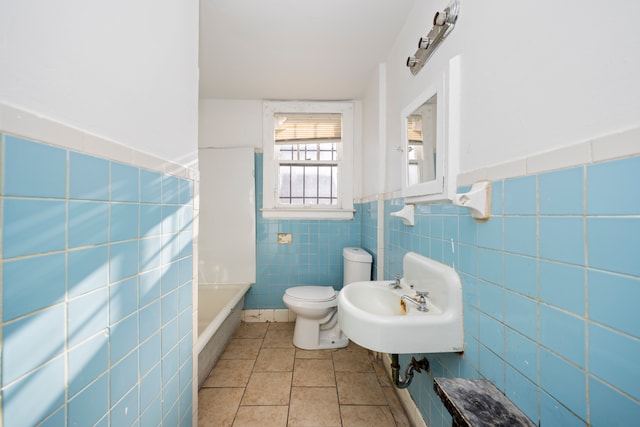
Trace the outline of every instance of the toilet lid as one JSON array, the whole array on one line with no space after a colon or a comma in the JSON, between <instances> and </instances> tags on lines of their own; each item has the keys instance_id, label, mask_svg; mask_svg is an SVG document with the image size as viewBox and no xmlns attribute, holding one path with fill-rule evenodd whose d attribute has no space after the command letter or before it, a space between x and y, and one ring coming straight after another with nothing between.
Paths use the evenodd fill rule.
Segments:
<instances>
[{"instance_id":1,"label":"toilet lid","mask_svg":"<svg viewBox=\"0 0 640 427\"><path fill-rule=\"evenodd\" d=\"M336 298L336 291L330 286L299 286L286 289L286 294L294 298L302 300L313 301L328 301L332 300Z\"/></svg>"}]
</instances>

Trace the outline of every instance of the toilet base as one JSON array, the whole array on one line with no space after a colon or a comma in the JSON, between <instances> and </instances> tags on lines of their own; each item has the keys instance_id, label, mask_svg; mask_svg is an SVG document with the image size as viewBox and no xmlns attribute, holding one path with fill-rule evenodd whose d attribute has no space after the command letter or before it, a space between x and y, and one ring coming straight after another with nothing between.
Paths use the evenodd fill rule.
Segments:
<instances>
[{"instance_id":1,"label":"toilet base","mask_svg":"<svg viewBox=\"0 0 640 427\"><path fill-rule=\"evenodd\" d=\"M349 344L348 338L342 333L337 322L331 327L326 328L316 320L305 319L298 316L296 320L293 339L293 344L298 348L306 350L333 349L345 347Z\"/></svg>"}]
</instances>

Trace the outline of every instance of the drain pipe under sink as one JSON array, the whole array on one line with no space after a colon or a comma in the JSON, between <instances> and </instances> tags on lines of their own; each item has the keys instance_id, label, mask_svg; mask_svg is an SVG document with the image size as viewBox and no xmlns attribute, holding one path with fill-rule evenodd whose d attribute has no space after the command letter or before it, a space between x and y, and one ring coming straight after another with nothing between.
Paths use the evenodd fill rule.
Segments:
<instances>
[{"instance_id":1,"label":"drain pipe under sink","mask_svg":"<svg viewBox=\"0 0 640 427\"><path fill-rule=\"evenodd\" d=\"M391 354L391 366L392 380L396 387L403 389L407 388L411 383L415 372L421 373L423 371L428 372L429 368L429 361L424 357L418 361L413 356L405 371L405 378L401 379L399 374L400 368L398 354Z\"/></svg>"}]
</instances>

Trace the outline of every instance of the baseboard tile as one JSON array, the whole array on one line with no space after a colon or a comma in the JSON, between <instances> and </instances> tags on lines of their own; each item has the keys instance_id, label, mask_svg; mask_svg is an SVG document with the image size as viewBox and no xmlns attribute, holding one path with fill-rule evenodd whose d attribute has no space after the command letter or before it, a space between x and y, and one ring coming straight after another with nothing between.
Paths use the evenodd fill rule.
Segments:
<instances>
[{"instance_id":1,"label":"baseboard tile","mask_svg":"<svg viewBox=\"0 0 640 427\"><path fill-rule=\"evenodd\" d=\"M249 323L256 322L294 322L296 318L295 313L294 313L287 309L250 309L248 310L243 310L242 315L242 321Z\"/></svg>"}]
</instances>

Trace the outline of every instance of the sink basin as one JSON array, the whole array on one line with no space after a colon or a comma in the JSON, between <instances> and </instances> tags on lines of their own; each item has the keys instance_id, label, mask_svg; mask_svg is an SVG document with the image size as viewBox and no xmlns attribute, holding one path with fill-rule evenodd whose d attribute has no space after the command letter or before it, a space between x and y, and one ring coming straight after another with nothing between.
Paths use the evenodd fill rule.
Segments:
<instances>
[{"instance_id":1,"label":"sink basin","mask_svg":"<svg viewBox=\"0 0 640 427\"><path fill-rule=\"evenodd\" d=\"M348 338L366 348L379 352L403 354L410 353L425 353L458 352L463 350L462 295L460 279L456 272L450 267L409 251L403 259L403 268L405 276L401 281L401 286L398 290L391 287L392 281L368 281L351 283L341 290L338 297L338 318L341 329ZM426 301L427 312L420 312L417 305L410 302L405 303L406 310L401 306L401 297L405 295L413 297L417 291L429 291Z\"/></svg>"}]
</instances>

